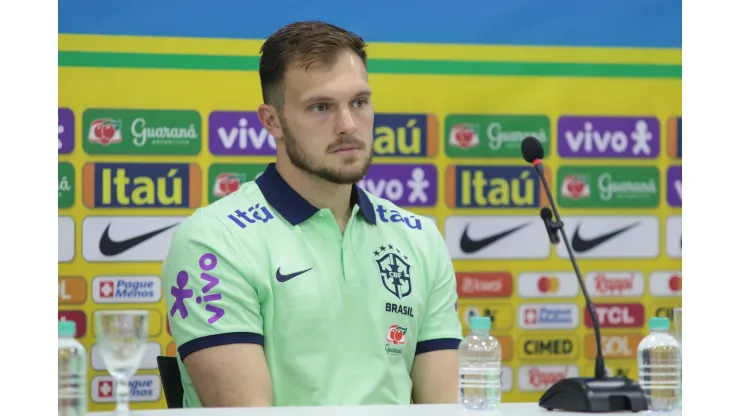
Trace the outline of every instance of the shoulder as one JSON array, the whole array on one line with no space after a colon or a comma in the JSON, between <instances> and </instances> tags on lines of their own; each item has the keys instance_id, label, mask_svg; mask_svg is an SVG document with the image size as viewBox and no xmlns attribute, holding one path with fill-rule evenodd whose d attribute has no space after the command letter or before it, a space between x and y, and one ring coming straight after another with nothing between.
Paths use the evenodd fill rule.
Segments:
<instances>
[{"instance_id":1,"label":"shoulder","mask_svg":"<svg viewBox=\"0 0 740 416\"><path fill-rule=\"evenodd\" d=\"M206 206L197 209L189 216L183 220L174 235L173 242L190 241L202 241L207 240L209 245L214 244L229 243L238 238L241 232L249 230L252 238L254 238L259 225L275 219L255 182L248 182L237 191Z\"/></svg>"},{"instance_id":2,"label":"shoulder","mask_svg":"<svg viewBox=\"0 0 740 416\"><path fill-rule=\"evenodd\" d=\"M386 199L375 196L368 192L363 190L372 204L375 212L376 224L380 226L390 225L397 232L412 234L415 238L420 235L435 236L440 233L434 221L429 217L417 214L398 206L394 203Z\"/></svg>"}]
</instances>

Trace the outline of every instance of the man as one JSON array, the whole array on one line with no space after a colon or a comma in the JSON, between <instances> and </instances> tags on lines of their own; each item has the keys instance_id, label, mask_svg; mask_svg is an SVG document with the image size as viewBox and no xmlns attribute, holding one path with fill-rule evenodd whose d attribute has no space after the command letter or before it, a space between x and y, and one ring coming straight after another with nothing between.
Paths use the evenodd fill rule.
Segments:
<instances>
[{"instance_id":1,"label":"man","mask_svg":"<svg viewBox=\"0 0 740 416\"><path fill-rule=\"evenodd\" d=\"M386 404L453 403L457 400L457 350L462 333L456 309L456 285L452 264L441 235L432 222L367 193L354 184L366 174L371 158L374 115L366 65L365 45L361 37L326 23L306 22L285 26L269 38L261 48L260 74L264 103L258 110L261 122L277 142L277 158L256 181L244 184L238 191L196 212L178 227L162 270L170 325L177 348L187 407L219 407Z\"/></svg>"}]
</instances>

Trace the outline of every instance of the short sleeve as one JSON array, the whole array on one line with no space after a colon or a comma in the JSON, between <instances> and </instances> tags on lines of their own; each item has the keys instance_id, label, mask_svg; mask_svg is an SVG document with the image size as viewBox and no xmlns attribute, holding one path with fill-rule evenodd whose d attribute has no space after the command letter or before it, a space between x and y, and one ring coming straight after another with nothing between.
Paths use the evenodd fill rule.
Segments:
<instances>
[{"instance_id":1,"label":"short sleeve","mask_svg":"<svg viewBox=\"0 0 740 416\"><path fill-rule=\"evenodd\" d=\"M437 228L433 228L433 243L428 256L431 261L428 270L432 272L430 276L431 281L426 310L422 322L417 345L416 354L438 350L458 348L462 335L462 328L457 311L457 290L456 279L451 259L445 243Z\"/></svg>"},{"instance_id":2,"label":"short sleeve","mask_svg":"<svg viewBox=\"0 0 740 416\"><path fill-rule=\"evenodd\" d=\"M169 252L163 264L162 277L170 328L181 359L198 350L221 345L237 343L264 343L263 326L258 295L244 271L249 268L244 266L246 261L239 250L236 242L222 223L199 210L183 221L173 236Z\"/></svg>"}]
</instances>

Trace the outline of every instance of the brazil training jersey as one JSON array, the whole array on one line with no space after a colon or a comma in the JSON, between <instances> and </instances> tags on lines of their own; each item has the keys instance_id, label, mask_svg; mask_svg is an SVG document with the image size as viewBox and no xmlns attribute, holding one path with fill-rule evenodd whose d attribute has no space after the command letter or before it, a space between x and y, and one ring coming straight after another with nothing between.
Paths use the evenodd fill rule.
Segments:
<instances>
[{"instance_id":1,"label":"brazil training jersey","mask_svg":"<svg viewBox=\"0 0 740 416\"><path fill-rule=\"evenodd\" d=\"M317 209L291 189L271 163L262 176L222 199L195 212L178 226L163 266L163 282L171 330L177 348L186 408L202 406L182 360L200 349L234 343L255 343L263 345L272 381L274 406L319 405L409 404L412 388L410 373L416 355L436 350L457 348L462 335L456 308L456 284L451 260L439 231L431 221L353 187L352 212L343 235L329 209Z\"/></svg>"}]
</instances>

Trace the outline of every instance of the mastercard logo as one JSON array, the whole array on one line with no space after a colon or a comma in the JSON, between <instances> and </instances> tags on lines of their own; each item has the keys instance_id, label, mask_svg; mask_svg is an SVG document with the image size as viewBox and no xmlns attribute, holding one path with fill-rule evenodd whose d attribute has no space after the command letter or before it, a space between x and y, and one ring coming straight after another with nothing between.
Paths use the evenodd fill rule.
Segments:
<instances>
[{"instance_id":1,"label":"mastercard logo","mask_svg":"<svg viewBox=\"0 0 740 416\"><path fill-rule=\"evenodd\" d=\"M560 282L558 278L553 276L541 276L538 281L537 286L540 292L544 294L547 293L557 293L560 288Z\"/></svg>"}]
</instances>

